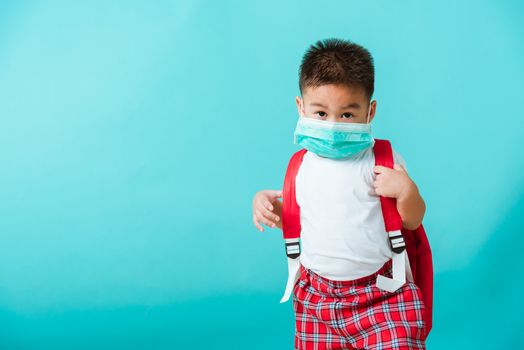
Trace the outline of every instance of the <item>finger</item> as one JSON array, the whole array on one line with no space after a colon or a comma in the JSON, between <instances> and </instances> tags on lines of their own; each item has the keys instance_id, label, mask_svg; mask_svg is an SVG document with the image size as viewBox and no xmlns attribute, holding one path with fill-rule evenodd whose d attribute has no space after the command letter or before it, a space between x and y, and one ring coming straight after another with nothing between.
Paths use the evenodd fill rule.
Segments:
<instances>
[{"instance_id":1,"label":"finger","mask_svg":"<svg viewBox=\"0 0 524 350\"><path fill-rule=\"evenodd\" d=\"M256 214L254 214L253 217L253 222L259 231L264 231L263 227L259 225L258 220Z\"/></svg>"},{"instance_id":2,"label":"finger","mask_svg":"<svg viewBox=\"0 0 524 350\"><path fill-rule=\"evenodd\" d=\"M265 197L260 197L262 198L258 198L254 203L254 209L259 211L268 210L273 210L274 208L270 201Z\"/></svg>"},{"instance_id":3,"label":"finger","mask_svg":"<svg viewBox=\"0 0 524 350\"><path fill-rule=\"evenodd\" d=\"M271 197L276 198L281 198L283 194L282 190L270 190L269 193Z\"/></svg>"},{"instance_id":4,"label":"finger","mask_svg":"<svg viewBox=\"0 0 524 350\"><path fill-rule=\"evenodd\" d=\"M376 195L381 195L382 193L382 187L378 184L375 182L374 185L374 191Z\"/></svg>"},{"instance_id":5,"label":"finger","mask_svg":"<svg viewBox=\"0 0 524 350\"><path fill-rule=\"evenodd\" d=\"M373 170L374 170L375 173L379 173L379 174L389 170L390 168L378 165L379 166L375 166Z\"/></svg>"},{"instance_id":6,"label":"finger","mask_svg":"<svg viewBox=\"0 0 524 350\"><path fill-rule=\"evenodd\" d=\"M272 211L274 209L272 204L266 199L261 200L263 201L263 205L265 209Z\"/></svg>"},{"instance_id":7,"label":"finger","mask_svg":"<svg viewBox=\"0 0 524 350\"><path fill-rule=\"evenodd\" d=\"M262 215L270 220L275 221L279 221L279 217L272 212L266 209L262 210L264 211L260 210L258 211L264 214Z\"/></svg>"},{"instance_id":8,"label":"finger","mask_svg":"<svg viewBox=\"0 0 524 350\"><path fill-rule=\"evenodd\" d=\"M257 212L257 216L258 222L260 222L264 224L269 227L274 228L276 225L271 221L267 218L263 216L260 212Z\"/></svg>"}]
</instances>

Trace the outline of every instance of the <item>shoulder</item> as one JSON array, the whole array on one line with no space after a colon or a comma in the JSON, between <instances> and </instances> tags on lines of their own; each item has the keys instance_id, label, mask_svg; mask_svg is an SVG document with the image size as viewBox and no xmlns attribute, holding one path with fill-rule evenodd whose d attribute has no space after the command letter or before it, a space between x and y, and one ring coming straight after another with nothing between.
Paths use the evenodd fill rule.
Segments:
<instances>
[{"instance_id":1,"label":"shoulder","mask_svg":"<svg viewBox=\"0 0 524 350\"><path fill-rule=\"evenodd\" d=\"M310 153L305 149L300 149L292 154L290 158L289 157L288 167L293 164L301 163L306 153Z\"/></svg>"},{"instance_id":2,"label":"shoulder","mask_svg":"<svg viewBox=\"0 0 524 350\"><path fill-rule=\"evenodd\" d=\"M407 169L405 160L401 154L395 150L396 149L392 147L393 159L395 164L400 164L406 171L407 173Z\"/></svg>"}]
</instances>

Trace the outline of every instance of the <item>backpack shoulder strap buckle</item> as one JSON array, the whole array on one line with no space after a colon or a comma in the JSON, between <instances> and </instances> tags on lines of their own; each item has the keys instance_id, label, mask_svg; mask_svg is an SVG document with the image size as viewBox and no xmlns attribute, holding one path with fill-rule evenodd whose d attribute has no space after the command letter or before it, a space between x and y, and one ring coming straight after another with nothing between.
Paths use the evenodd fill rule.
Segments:
<instances>
[{"instance_id":1,"label":"backpack shoulder strap buckle","mask_svg":"<svg viewBox=\"0 0 524 350\"><path fill-rule=\"evenodd\" d=\"M300 243L300 239L298 238L293 238L289 239L285 239L285 244L286 254L289 258L294 259L295 259L300 256L301 250Z\"/></svg>"},{"instance_id":2,"label":"backpack shoulder strap buckle","mask_svg":"<svg viewBox=\"0 0 524 350\"><path fill-rule=\"evenodd\" d=\"M401 231L399 230L395 230L397 231L392 231L388 232L389 240L392 251L398 254L399 254L405 250L406 248L405 242Z\"/></svg>"}]
</instances>

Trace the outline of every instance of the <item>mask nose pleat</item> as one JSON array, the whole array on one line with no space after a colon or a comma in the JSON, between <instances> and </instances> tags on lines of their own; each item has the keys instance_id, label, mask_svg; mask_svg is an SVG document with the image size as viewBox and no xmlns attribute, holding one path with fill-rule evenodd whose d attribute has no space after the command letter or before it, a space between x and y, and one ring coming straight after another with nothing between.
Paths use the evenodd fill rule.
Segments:
<instances>
[{"instance_id":1,"label":"mask nose pleat","mask_svg":"<svg viewBox=\"0 0 524 350\"><path fill-rule=\"evenodd\" d=\"M295 143L320 156L337 159L349 157L373 145L374 141L371 132L370 124L329 122L305 117L300 117L295 130L294 139Z\"/></svg>"}]
</instances>

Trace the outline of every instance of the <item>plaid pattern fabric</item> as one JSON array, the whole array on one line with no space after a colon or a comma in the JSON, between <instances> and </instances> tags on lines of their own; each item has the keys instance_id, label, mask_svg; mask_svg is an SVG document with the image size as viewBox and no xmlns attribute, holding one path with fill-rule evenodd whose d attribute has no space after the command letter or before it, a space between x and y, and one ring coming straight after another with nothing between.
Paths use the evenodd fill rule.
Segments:
<instances>
[{"instance_id":1,"label":"plaid pattern fabric","mask_svg":"<svg viewBox=\"0 0 524 350\"><path fill-rule=\"evenodd\" d=\"M350 281L335 281L327 279L301 266L300 277L295 285L293 295L293 304L296 319L295 340L295 348L308 350L349 349L425 349L425 327L424 314L425 308L421 291L413 282L408 281L394 293L382 290L374 285L378 274L391 277L392 273L392 261L391 259L374 274Z\"/></svg>"}]
</instances>

